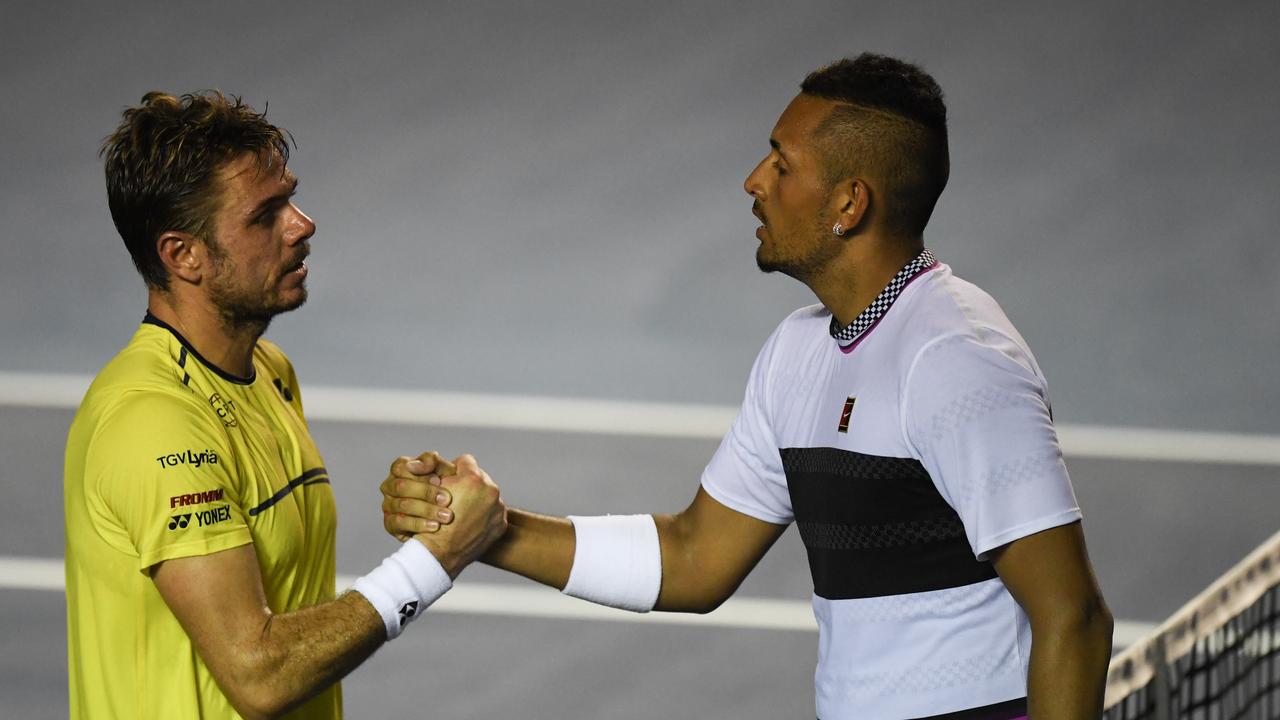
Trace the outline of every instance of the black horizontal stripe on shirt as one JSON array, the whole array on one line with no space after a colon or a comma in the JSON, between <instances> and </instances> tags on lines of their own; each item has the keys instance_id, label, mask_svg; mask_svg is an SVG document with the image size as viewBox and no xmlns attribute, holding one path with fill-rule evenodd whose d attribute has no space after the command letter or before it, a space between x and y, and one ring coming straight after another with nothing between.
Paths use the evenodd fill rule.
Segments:
<instances>
[{"instance_id":1,"label":"black horizontal stripe on shirt","mask_svg":"<svg viewBox=\"0 0 1280 720\"><path fill-rule=\"evenodd\" d=\"M947 589L996 578L993 566L974 558L960 517L938 492L924 466L916 459L876 456L835 448L786 448L780 450L798 529L808 554L816 595L828 599L866 598Z\"/></svg>"},{"instance_id":2,"label":"black horizontal stripe on shirt","mask_svg":"<svg viewBox=\"0 0 1280 720\"><path fill-rule=\"evenodd\" d=\"M915 720L1017 720L1028 716L1027 700L1025 697L1000 703L939 715L935 715Z\"/></svg>"},{"instance_id":3,"label":"black horizontal stripe on shirt","mask_svg":"<svg viewBox=\"0 0 1280 720\"><path fill-rule=\"evenodd\" d=\"M250 516L255 516L279 502L289 495L293 490L304 485L321 484L328 484L330 480L324 467L319 467L307 471L284 486L265 501L248 511Z\"/></svg>"}]
</instances>

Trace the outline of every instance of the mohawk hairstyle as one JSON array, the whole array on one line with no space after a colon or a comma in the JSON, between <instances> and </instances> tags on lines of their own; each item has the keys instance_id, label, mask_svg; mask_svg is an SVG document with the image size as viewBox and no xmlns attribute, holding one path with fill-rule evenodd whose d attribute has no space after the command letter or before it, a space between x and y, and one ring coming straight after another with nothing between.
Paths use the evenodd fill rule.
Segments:
<instances>
[{"instance_id":1,"label":"mohawk hairstyle","mask_svg":"<svg viewBox=\"0 0 1280 720\"><path fill-rule=\"evenodd\" d=\"M828 185L862 174L874 176L883 183L886 196L876 210L888 231L913 239L921 236L950 174L945 105L942 92L935 80L916 65L883 55L864 53L852 59L843 59L809 74L801 84L801 93L834 101L839 105L815 130L815 140L822 151Z\"/></svg>"},{"instance_id":2,"label":"mohawk hairstyle","mask_svg":"<svg viewBox=\"0 0 1280 720\"><path fill-rule=\"evenodd\" d=\"M103 142L99 155L104 158L108 200L112 218L138 270L149 287L167 291L169 277L157 254L156 241L163 232L186 231L211 243L214 228L212 220L219 194L216 171L225 163L247 152L257 155L261 170L279 157L282 171L289 158L292 135L266 121L265 115L244 104L241 99L215 90L179 96L157 91L145 93L139 106L125 109L120 126Z\"/></svg>"}]
</instances>

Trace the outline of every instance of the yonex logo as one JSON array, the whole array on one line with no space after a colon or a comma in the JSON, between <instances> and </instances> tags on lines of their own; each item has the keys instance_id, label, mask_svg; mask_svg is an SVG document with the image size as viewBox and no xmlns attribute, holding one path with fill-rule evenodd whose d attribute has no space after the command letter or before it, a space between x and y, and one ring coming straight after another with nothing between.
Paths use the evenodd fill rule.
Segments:
<instances>
[{"instance_id":1,"label":"yonex logo","mask_svg":"<svg viewBox=\"0 0 1280 720\"><path fill-rule=\"evenodd\" d=\"M847 433L853 409L856 402L856 397L849 396L845 401L837 430L842 433Z\"/></svg>"},{"instance_id":2,"label":"yonex logo","mask_svg":"<svg viewBox=\"0 0 1280 720\"><path fill-rule=\"evenodd\" d=\"M418 601L412 601L402 606L399 611L400 621L401 628L411 619L415 616L418 606Z\"/></svg>"},{"instance_id":3,"label":"yonex logo","mask_svg":"<svg viewBox=\"0 0 1280 720\"><path fill-rule=\"evenodd\" d=\"M273 383L287 403L288 402L292 402L294 398L292 393L289 387L283 385L282 381L278 378L273 379Z\"/></svg>"},{"instance_id":4,"label":"yonex logo","mask_svg":"<svg viewBox=\"0 0 1280 720\"><path fill-rule=\"evenodd\" d=\"M172 530L186 529L194 516L199 527L205 527L231 520L230 506L223 505L206 510L172 516L167 529Z\"/></svg>"}]
</instances>

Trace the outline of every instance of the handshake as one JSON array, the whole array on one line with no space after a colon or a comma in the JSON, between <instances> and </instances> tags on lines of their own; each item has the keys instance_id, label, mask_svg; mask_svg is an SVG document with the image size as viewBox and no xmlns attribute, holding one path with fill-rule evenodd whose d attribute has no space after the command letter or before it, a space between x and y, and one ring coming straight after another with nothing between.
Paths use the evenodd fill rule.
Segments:
<instances>
[{"instance_id":1,"label":"handshake","mask_svg":"<svg viewBox=\"0 0 1280 720\"><path fill-rule=\"evenodd\" d=\"M415 457L401 456L392 463L388 476L381 485L384 526L388 533L402 542L412 539L422 543L439 562L452 579L468 565L483 555L507 531L507 509L501 498L500 489L478 465L472 455L462 455L450 462L432 450Z\"/></svg>"}]
</instances>

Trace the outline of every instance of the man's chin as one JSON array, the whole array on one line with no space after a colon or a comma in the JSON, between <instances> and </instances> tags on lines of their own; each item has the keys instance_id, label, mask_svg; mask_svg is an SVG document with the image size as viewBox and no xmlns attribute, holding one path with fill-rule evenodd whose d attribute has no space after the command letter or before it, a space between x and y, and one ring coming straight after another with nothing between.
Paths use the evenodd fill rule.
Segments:
<instances>
[{"instance_id":1,"label":"man's chin","mask_svg":"<svg viewBox=\"0 0 1280 720\"><path fill-rule=\"evenodd\" d=\"M305 304L309 296L309 294L306 288L300 288L295 297L284 303L279 312L283 313L292 311L297 309Z\"/></svg>"},{"instance_id":2,"label":"man's chin","mask_svg":"<svg viewBox=\"0 0 1280 720\"><path fill-rule=\"evenodd\" d=\"M242 327L256 327L260 333L265 330L276 316L295 310L302 306L307 301L307 293L303 291L286 300L282 299L278 302L268 305L261 305L252 307L243 305L222 308L223 319L231 325Z\"/></svg>"},{"instance_id":3,"label":"man's chin","mask_svg":"<svg viewBox=\"0 0 1280 720\"><path fill-rule=\"evenodd\" d=\"M756 259L759 270L767 274L780 273L806 284L808 284L807 276L804 271L804 266L799 264L786 262L778 259L765 257L758 251Z\"/></svg>"},{"instance_id":4,"label":"man's chin","mask_svg":"<svg viewBox=\"0 0 1280 720\"><path fill-rule=\"evenodd\" d=\"M756 250L755 258L758 269L765 273L769 273L774 272L778 269L772 260L766 257L764 253L764 248L763 243Z\"/></svg>"},{"instance_id":5,"label":"man's chin","mask_svg":"<svg viewBox=\"0 0 1280 720\"><path fill-rule=\"evenodd\" d=\"M767 273L781 272L786 273L787 268L785 264L774 258L770 258L764 254L763 244L756 252L756 263L760 271Z\"/></svg>"},{"instance_id":6,"label":"man's chin","mask_svg":"<svg viewBox=\"0 0 1280 720\"><path fill-rule=\"evenodd\" d=\"M265 314L273 316L293 311L304 305L309 297L309 293L305 286L300 285L277 295L269 305L263 308Z\"/></svg>"}]
</instances>

